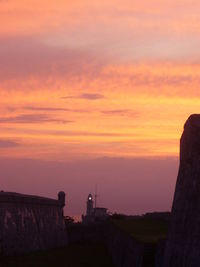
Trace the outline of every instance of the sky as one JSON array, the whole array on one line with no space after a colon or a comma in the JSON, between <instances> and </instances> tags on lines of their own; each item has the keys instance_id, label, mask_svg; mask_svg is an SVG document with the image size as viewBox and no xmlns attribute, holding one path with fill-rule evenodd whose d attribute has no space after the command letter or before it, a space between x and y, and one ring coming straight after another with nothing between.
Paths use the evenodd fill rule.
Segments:
<instances>
[{"instance_id":1,"label":"sky","mask_svg":"<svg viewBox=\"0 0 200 267\"><path fill-rule=\"evenodd\" d=\"M0 164L3 170L0 176L0 187L4 190L55 197L59 189L65 191L69 201L65 210L70 214L80 214L84 212L87 194L94 191L96 183L99 189L99 205L108 207L110 211L132 214L156 210L170 210L178 168L179 142L184 123L190 114L199 113L200 99L200 2L196 0L122 0L95 1L91 0L58 1L44 0L0 0Z\"/></svg>"}]
</instances>

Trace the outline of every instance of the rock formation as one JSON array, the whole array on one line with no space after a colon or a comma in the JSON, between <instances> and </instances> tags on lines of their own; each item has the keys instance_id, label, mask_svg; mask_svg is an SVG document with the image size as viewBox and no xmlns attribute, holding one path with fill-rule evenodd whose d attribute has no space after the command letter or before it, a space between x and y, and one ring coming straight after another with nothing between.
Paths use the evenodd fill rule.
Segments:
<instances>
[{"instance_id":1,"label":"rock formation","mask_svg":"<svg viewBox=\"0 0 200 267\"><path fill-rule=\"evenodd\" d=\"M171 221L165 253L164 264L165 267L200 267L200 115L191 115L185 124L183 133L180 144L180 164L172 210Z\"/></svg>"}]
</instances>

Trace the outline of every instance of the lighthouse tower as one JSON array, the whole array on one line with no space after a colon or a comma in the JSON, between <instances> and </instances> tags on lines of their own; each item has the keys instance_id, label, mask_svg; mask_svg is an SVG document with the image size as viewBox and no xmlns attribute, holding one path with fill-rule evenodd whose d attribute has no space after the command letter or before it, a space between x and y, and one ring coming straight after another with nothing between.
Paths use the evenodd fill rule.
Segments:
<instances>
[{"instance_id":1,"label":"lighthouse tower","mask_svg":"<svg viewBox=\"0 0 200 267\"><path fill-rule=\"evenodd\" d=\"M92 215L94 210L93 207L93 198L91 194L89 194L87 200L87 209L86 214L87 216L91 216Z\"/></svg>"},{"instance_id":2,"label":"lighthouse tower","mask_svg":"<svg viewBox=\"0 0 200 267\"><path fill-rule=\"evenodd\" d=\"M92 194L89 194L87 198L86 207L86 215L82 215L82 220L83 224L89 224L97 222L101 222L107 220L107 219L109 216L107 212L107 209L105 208L100 207L96 207L96 200L97 194L95 194L95 206L94 208L94 203Z\"/></svg>"}]
</instances>

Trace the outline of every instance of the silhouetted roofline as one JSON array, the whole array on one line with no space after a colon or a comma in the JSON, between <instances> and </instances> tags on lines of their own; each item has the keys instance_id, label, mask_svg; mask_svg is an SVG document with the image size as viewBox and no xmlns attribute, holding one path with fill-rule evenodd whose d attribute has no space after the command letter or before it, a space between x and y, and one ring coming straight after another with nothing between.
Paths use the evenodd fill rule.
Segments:
<instances>
[{"instance_id":1,"label":"silhouetted roofline","mask_svg":"<svg viewBox=\"0 0 200 267\"><path fill-rule=\"evenodd\" d=\"M8 203L23 204L42 205L46 205L53 206L51 205L57 206L61 206L61 204L59 201L59 200L48 198L45 197L32 195L22 194L14 192L8 192L0 191L0 203Z\"/></svg>"}]
</instances>

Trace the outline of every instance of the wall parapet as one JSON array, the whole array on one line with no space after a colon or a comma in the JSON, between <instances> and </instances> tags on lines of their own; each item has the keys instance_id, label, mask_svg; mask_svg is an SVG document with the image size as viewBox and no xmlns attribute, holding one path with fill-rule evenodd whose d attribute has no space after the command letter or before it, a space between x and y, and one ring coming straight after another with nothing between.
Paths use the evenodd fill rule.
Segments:
<instances>
[{"instance_id":1,"label":"wall parapet","mask_svg":"<svg viewBox=\"0 0 200 267\"><path fill-rule=\"evenodd\" d=\"M30 205L55 206L63 206L63 203L58 199L59 200L49 198L32 195L21 194L19 193L7 192L1 191L0 194L0 203L9 203Z\"/></svg>"},{"instance_id":2,"label":"wall parapet","mask_svg":"<svg viewBox=\"0 0 200 267\"><path fill-rule=\"evenodd\" d=\"M65 205L65 192L59 192L57 200L43 197L9 192L5 192L1 191L0 194L0 255L10 255L21 254L35 251L44 250L66 246L68 242L67 234L63 214L63 208Z\"/></svg>"}]
</instances>

